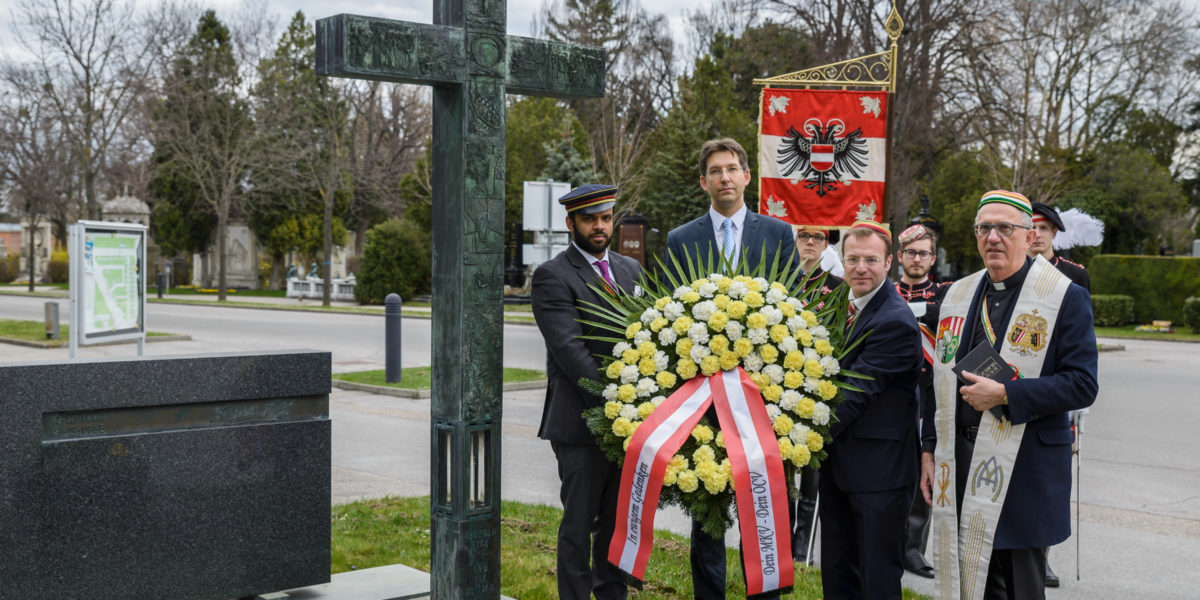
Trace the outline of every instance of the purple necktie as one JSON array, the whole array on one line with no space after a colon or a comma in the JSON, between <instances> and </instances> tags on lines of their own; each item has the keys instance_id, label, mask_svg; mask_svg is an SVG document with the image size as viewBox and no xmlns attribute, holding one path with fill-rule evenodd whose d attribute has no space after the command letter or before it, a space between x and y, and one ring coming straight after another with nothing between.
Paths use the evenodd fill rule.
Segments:
<instances>
[{"instance_id":1,"label":"purple necktie","mask_svg":"<svg viewBox=\"0 0 1200 600\"><path fill-rule=\"evenodd\" d=\"M602 276L605 281L611 286L615 286L611 276L609 266L606 260L600 260L595 263L599 268Z\"/></svg>"}]
</instances>

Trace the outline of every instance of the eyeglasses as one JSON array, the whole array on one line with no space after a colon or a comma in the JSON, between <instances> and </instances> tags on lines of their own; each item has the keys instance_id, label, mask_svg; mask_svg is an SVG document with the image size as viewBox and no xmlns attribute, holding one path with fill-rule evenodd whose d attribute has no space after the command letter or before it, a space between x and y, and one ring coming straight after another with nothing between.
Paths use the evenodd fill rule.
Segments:
<instances>
[{"instance_id":1,"label":"eyeglasses","mask_svg":"<svg viewBox=\"0 0 1200 600\"><path fill-rule=\"evenodd\" d=\"M826 240L826 236L822 234L818 233L811 233L804 232L796 234L796 239L800 241L806 241L811 240L819 242L823 242Z\"/></svg>"},{"instance_id":2,"label":"eyeglasses","mask_svg":"<svg viewBox=\"0 0 1200 600\"><path fill-rule=\"evenodd\" d=\"M994 229L1000 237L1006 238L1011 236L1017 228L1024 229L1032 229L1027 226L1008 223L980 223L974 225L973 229L977 238L987 238Z\"/></svg>"},{"instance_id":3,"label":"eyeglasses","mask_svg":"<svg viewBox=\"0 0 1200 600\"><path fill-rule=\"evenodd\" d=\"M729 166L724 168L718 167L712 167L707 172L708 177L720 177L723 173L731 177L734 177L738 175L742 172L742 168L739 166Z\"/></svg>"},{"instance_id":4,"label":"eyeglasses","mask_svg":"<svg viewBox=\"0 0 1200 600\"><path fill-rule=\"evenodd\" d=\"M843 263L851 267L857 266L860 262L869 267L875 267L882 263L883 259L874 256L863 258L853 256L843 257Z\"/></svg>"},{"instance_id":5,"label":"eyeglasses","mask_svg":"<svg viewBox=\"0 0 1200 600\"><path fill-rule=\"evenodd\" d=\"M929 251L918 251L907 249L902 251L902 255L906 258L910 260L918 259L923 260L929 260L933 255L933 253Z\"/></svg>"}]
</instances>

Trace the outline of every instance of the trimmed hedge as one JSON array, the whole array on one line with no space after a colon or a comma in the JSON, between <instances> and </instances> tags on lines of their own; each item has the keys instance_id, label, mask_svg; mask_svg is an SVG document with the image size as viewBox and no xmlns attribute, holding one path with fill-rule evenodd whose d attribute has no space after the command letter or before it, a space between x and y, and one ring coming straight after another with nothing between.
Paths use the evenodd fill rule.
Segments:
<instances>
[{"instance_id":1,"label":"trimmed hedge","mask_svg":"<svg viewBox=\"0 0 1200 600\"><path fill-rule=\"evenodd\" d=\"M394 218L373 227L367 232L363 255L358 264L357 282L354 293L357 300L362 304L382 304L389 293L397 293L404 300L429 292L431 285L431 251L430 234L412 222Z\"/></svg>"},{"instance_id":2,"label":"trimmed hedge","mask_svg":"<svg viewBox=\"0 0 1200 600\"><path fill-rule=\"evenodd\" d=\"M1196 333L1200 333L1200 297L1191 297L1186 299L1183 309L1183 322Z\"/></svg>"},{"instance_id":3,"label":"trimmed hedge","mask_svg":"<svg viewBox=\"0 0 1200 600\"><path fill-rule=\"evenodd\" d=\"M16 278L19 255L15 254L11 254L7 256L0 256L0 283L10 283Z\"/></svg>"},{"instance_id":4,"label":"trimmed hedge","mask_svg":"<svg viewBox=\"0 0 1200 600\"><path fill-rule=\"evenodd\" d=\"M1182 322L1184 304L1187 298L1200 295L1200 257L1170 257L1123 255L1102 255L1094 257L1088 267L1094 295L1130 295L1134 301L1133 314L1135 323L1148 323L1154 320L1169 320L1175 322Z\"/></svg>"},{"instance_id":5,"label":"trimmed hedge","mask_svg":"<svg viewBox=\"0 0 1200 600\"><path fill-rule=\"evenodd\" d=\"M1127 295L1092 295L1094 324L1098 326L1113 327L1121 326L1129 323L1133 320L1134 308L1134 298Z\"/></svg>"}]
</instances>

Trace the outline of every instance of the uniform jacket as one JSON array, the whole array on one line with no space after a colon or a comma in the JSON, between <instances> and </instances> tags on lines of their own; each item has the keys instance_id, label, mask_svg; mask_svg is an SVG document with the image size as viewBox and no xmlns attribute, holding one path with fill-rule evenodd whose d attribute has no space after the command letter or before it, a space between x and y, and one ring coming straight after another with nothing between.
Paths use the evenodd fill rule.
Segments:
<instances>
[{"instance_id":1,"label":"uniform jacket","mask_svg":"<svg viewBox=\"0 0 1200 600\"><path fill-rule=\"evenodd\" d=\"M868 336L843 357L840 364L843 369L874 377L873 380L845 379L863 392L844 390L845 398L836 408L837 422L830 427L834 440L829 449L829 458L822 466L822 477L832 476L840 488L848 492L871 492L897 489L915 484L918 478L919 456L917 388L922 362L918 325L912 312L891 283L885 281L873 298L858 314L847 343L851 344L863 336Z\"/></svg>"},{"instance_id":2,"label":"uniform jacket","mask_svg":"<svg viewBox=\"0 0 1200 600\"><path fill-rule=\"evenodd\" d=\"M790 260L794 268L800 261L795 245L792 226L776 218L747 211L741 239L741 252L751 269L756 268L765 254L768 272L777 251L783 249L778 265L781 269ZM711 214L707 209L703 216L669 231L664 262L669 270L673 270L672 255L686 271L688 263L684 252L691 256L692 263L696 264L698 259L707 261L710 254L715 262L722 254L716 239Z\"/></svg>"},{"instance_id":3,"label":"uniform jacket","mask_svg":"<svg viewBox=\"0 0 1200 600\"><path fill-rule=\"evenodd\" d=\"M581 378L601 380L599 355L610 355L613 345L607 342L578 339L582 335L596 335L595 327L579 323L579 319L599 321L577 302L582 300L604 306L602 299L588 285L601 277L580 251L573 245L534 270L531 290L532 310L547 350L547 388L543 413L538 434L540 438L557 442L577 444L595 442L581 415L585 408L601 405L602 399L583 390L577 385ZM640 263L609 250L608 255L611 272L616 283L627 292L632 292L642 273Z\"/></svg>"}]
</instances>

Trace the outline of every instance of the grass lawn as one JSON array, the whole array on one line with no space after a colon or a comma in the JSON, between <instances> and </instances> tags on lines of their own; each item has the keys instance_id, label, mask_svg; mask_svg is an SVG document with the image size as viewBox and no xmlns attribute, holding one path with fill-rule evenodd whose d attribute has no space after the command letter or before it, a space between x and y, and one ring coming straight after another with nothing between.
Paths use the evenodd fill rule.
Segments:
<instances>
[{"instance_id":1,"label":"grass lawn","mask_svg":"<svg viewBox=\"0 0 1200 600\"><path fill-rule=\"evenodd\" d=\"M1175 326L1175 333L1164 333L1142 332L1135 331L1136 325L1127 325L1120 327L1104 327L1096 326L1094 330L1097 337L1136 339L1167 341L1200 342L1200 333L1194 332L1186 326Z\"/></svg>"},{"instance_id":2,"label":"grass lawn","mask_svg":"<svg viewBox=\"0 0 1200 600\"><path fill-rule=\"evenodd\" d=\"M385 380L385 370L372 370L333 374L333 378L346 381L371 385L408 389L422 390L431 388L431 367L412 367L402 369L400 382L388 384ZM510 383L541 380L545 379L545 373L539 370L512 368L504 368L503 375L503 383Z\"/></svg>"},{"instance_id":3,"label":"grass lawn","mask_svg":"<svg viewBox=\"0 0 1200 600\"><path fill-rule=\"evenodd\" d=\"M23 320L0 319L0 338L4 338L35 342L42 342L55 347L68 344L69 336L69 325L61 324L59 340L50 340L46 338L44 322ZM150 337L173 335L169 333L151 331L146 334Z\"/></svg>"},{"instance_id":4,"label":"grass lawn","mask_svg":"<svg viewBox=\"0 0 1200 600\"><path fill-rule=\"evenodd\" d=\"M333 507L331 512L332 572L336 573L400 563L428 572L430 568L430 523L429 500L429 496L416 498L390 498L367 500ZM518 600L537 600L557 597L555 558L557 530L562 511L548 506L508 502L501 502L501 593ZM687 538L663 531L656 531L643 591L630 590L630 598L684 600L692 598L692 591ZM789 599L816 599L821 597L819 569L796 565L795 589ZM736 548L727 550L728 598L744 597L744 586ZM905 589L904 599L924 598Z\"/></svg>"}]
</instances>

